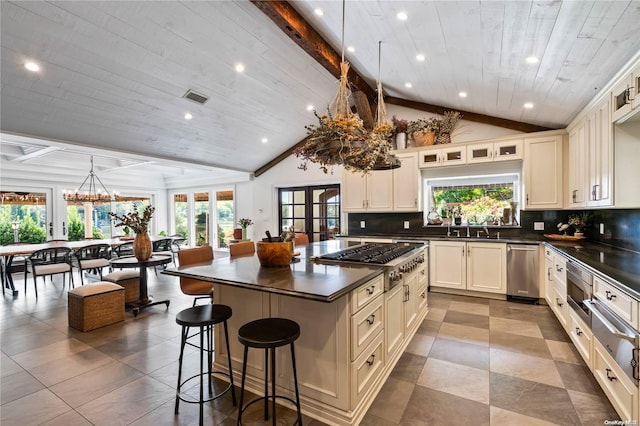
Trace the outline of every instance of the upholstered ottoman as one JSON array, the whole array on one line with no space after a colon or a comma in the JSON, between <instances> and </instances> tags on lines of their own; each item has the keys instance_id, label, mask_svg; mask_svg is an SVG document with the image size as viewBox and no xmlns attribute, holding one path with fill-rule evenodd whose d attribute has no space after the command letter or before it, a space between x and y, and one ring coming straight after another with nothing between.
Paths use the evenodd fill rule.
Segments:
<instances>
[{"instance_id":1,"label":"upholstered ottoman","mask_svg":"<svg viewBox=\"0 0 640 426\"><path fill-rule=\"evenodd\" d=\"M125 289L121 286L113 283L101 281L97 283L81 286L71 290L68 293L68 319L70 327L83 331L89 331L101 327L123 321L125 312L124 297Z\"/></svg>"},{"instance_id":2,"label":"upholstered ottoman","mask_svg":"<svg viewBox=\"0 0 640 426\"><path fill-rule=\"evenodd\" d=\"M103 281L112 282L125 288L125 303L130 303L137 302L140 297L140 275L139 271L125 271L124 270L110 273L103 277Z\"/></svg>"}]
</instances>

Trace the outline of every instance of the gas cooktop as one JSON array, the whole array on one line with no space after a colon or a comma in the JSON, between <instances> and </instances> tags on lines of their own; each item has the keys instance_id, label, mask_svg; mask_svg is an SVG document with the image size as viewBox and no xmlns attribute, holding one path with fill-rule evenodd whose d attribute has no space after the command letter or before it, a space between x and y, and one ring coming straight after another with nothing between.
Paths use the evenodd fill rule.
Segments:
<instances>
[{"instance_id":1,"label":"gas cooktop","mask_svg":"<svg viewBox=\"0 0 640 426\"><path fill-rule=\"evenodd\" d=\"M417 248L420 244L404 244L382 243L368 243L340 251L323 255L318 258L327 261L360 263L381 264L385 264L412 251Z\"/></svg>"}]
</instances>

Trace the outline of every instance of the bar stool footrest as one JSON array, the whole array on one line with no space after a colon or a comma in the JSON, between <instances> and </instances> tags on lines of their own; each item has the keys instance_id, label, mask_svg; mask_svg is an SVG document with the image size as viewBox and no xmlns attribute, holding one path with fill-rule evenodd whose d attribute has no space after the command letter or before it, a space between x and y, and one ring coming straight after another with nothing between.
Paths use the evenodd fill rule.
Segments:
<instances>
[{"instance_id":1,"label":"bar stool footrest","mask_svg":"<svg viewBox=\"0 0 640 426\"><path fill-rule=\"evenodd\" d=\"M240 414L243 414L249 407L255 403L262 402L266 401L264 396L255 399L249 402L240 410ZM298 410L297 409L296 401L289 397L281 395L276 395L275 398L278 399L283 399L288 401L292 403L294 408L294 409ZM297 416L296 422L292 426L299 424L301 424L301 418ZM273 400L273 395L268 396L268 400Z\"/></svg>"},{"instance_id":2,"label":"bar stool footrest","mask_svg":"<svg viewBox=\"0 0 640 426\"><path fill-rule=\"evenodd\" d=\"M200 376L205 376L210 373L207 371L201 374L199 373L192 376L184 380L181 384L176 396L183 402L188 403L200 404L202 402L198 399L192 399L183 394L180 390L190 381L193 379L200 378ZM203 400L202 403L205 403L213 401L223 396L227 393L232 390L232 385L233 384L229 383L224 390L208 398ZM216 374L224 376L228 378L230 377L228 373L219 371L212 371L211 374L214 378ZM202 382L200 385L202 386Z\"/></svg>"}]
</instances>

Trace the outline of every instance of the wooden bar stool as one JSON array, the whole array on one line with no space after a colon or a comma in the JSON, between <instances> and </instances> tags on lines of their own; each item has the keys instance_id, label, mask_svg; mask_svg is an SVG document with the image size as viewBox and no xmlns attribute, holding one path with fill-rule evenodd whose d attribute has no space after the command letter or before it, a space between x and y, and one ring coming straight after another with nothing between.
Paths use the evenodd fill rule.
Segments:
<instances>
[{"instance_id":1,"label":"wooden bar stool","mask_svg":"<svg viewBox=\"0 0 640 426\"><path fill-rule=\"evenodd\" d=\"M276 398L285 399L295 404L297 411L297 419L294 424L302 425L302 421L294 348L294 342L300 335L300 327L296 322L281 318L268 318L252 321L242 326L238 332L238 341L244 345L244 352L240 402L237 425L241 425L242 413L254 403L264 400L264 419L268 421L268 376L269 372L268 353L271 352L271 378L272 390L271 394L272 404L272 425L276 426ZM255 399L243 407L243 401L246 375L248 347L265 349L265 388L264 397ZM296 401L286 396L276 395L276 362L275 358L276 348L290 344Z\"/></svg>"},{"instance_id":2,"label":"wooden bar stool","mask_svg":"<svg viewBox=\"0 0 640 426\"><path fill-rule=\"evenodd\" d=\"M205 304L186 309L178 313L175 321L182 326L182 335L179 362L179 370L175 406L175 414L178 414L180 401L199 404L199 424L203 426L203 406L205 402L209 402L219 398L231 390L233 405L237 406L232 370L228 334L227 321L232 315L232 311L229 306L218 304ZM213 325L223 323L228 357L228 364L229 372L212 371L213 355ZM182 366L184 351L186 344L200 349L200 372L182 381ZM200 378L199 395L199 400L195 400L181 393L181 389L190 381L196 378ZM219 374L229 377L230 383L225 389L216 395L213 395L212 382L212 374ZM204 374L208 374L208 385L209 399L204 398ZM199 346L186 340L197 335L201 338ZM199 327L199 333L189 336L190 327ZM208 367L206 373L203 368L204 355L206 351ZM206 332L206 347L203 339Z\"/></svg>"}]
</instances>

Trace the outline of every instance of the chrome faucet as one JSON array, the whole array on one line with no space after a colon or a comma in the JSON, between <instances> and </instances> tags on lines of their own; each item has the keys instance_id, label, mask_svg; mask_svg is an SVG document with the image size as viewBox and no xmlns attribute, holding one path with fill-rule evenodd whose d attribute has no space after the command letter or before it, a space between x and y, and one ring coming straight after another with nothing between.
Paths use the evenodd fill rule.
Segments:
<instances>
[{"instance_id":1,"label":"chrome faucet","mask_svg":"<svg viewBox=\"0 0 640 426\"><path fill-rule=\"evenodd\" d=\"M483 229L487 236L487 239L490 235L488 228L485 225L483 228Z\"/></svg>"}]
</instances>

